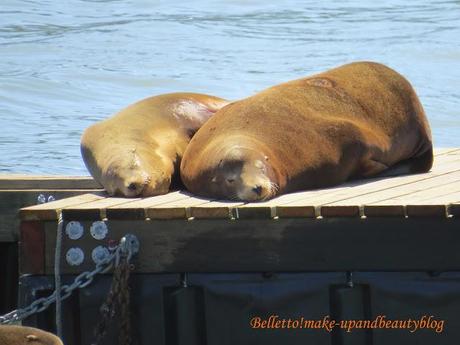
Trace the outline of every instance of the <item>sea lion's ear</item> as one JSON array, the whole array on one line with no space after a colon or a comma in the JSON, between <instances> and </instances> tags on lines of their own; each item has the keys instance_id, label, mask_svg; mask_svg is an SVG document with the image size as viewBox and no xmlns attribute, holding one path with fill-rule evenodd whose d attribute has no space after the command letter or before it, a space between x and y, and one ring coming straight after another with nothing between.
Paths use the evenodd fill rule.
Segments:
<instances>
[{"instance_id":1,"label":"sea lion's ear","mask_svg":"<svg viewBox=\"0 0 460 345\"><path fill-rule=\"evenodd\" d=\"M188 128L186 130L187 135L191 138L194 136L197 131L196 129Z\"/></svg>"},{"instance_id":2,"label":"sea lion's ear","mask_svg":"<svg viewBox=\"0 0 460 345\"><path fill-rule=\"evenodd\" d=\"M269 160L268 156L264 156L265 161L268 161Z\"/></svg>"}]
</instances>

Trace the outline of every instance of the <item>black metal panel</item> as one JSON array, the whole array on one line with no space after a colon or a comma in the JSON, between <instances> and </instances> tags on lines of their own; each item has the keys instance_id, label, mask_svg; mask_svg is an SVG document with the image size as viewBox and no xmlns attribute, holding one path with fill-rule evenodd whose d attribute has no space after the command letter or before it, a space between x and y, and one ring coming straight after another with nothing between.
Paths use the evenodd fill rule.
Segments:
<instances>
[{"instance_id":1,"label":"black metal panel","mask_svg":"<svg viewBox=\"0 0 460 345\"><path fill-rule=\"evenodd\" d=\"M203 286L205 293L205 306L207 341L207 345L260 344L279 344L298 345L302 344L331 345L331 334L323 329L309 329L263 328L258 323L256 317L266 321L272 316L277 316L281 319L296 319L300 318L317 320L322 319L329 314L329 285L345 282L345 274L338 272L330 273L299 273L295 274L283 273L222 274L190 274L188 281L191 286Z\"/></svg>"},{"instance_id":2,"label":"black metal panel","mask_svg":"<svg viewBox=\"0 0 460 345\"><path fill-rule=\"evenodd\" d=\"M352 285L346 278L346 272L303 273L275 273L189 274L185 288L178 275L133 275L131 283L133 338L140 345L186 345L190 344L213 345L251 344L256 345L298 345L302 344L329 345L374 345L403 344L432 345L455 344L460 337L460 272L446 272L437 274L422 272L389 273L385 272L359 272L354 274ZM420 320L424 315L432 316L432 320L444 320L443 329L427 328L412 332L408 329L376 329L366 330L354 329L350 332L341 329L330 332L324 329L264 329L251 327L251 321L255 316L267 320L272 314L282 318L319 320L327 316L343 320L374 319L383 315L388 320ZM99 277L93 284L82 290L64 304L64 324L66 345L89 345L93 339L92 332L99 318L98 309L105 297L111 280L110 276ZM53 277L21 277L21 305L27 304L40 295L52 291ZM54 316L52 310L29 318L25 324L53 331ZM115 320L103 345L116 345L117 324ZM63 277L67 282L71 277Z\"/></svg>"},{"instance_id":3,"label":"black metal panel","mask_svg":"<svg viewBox=\"0 0 460 345\"><path fill-rule=\"evenodd\" d=\"M94 265L91 259L91 251L98 245L108 245L110 240L118 241L128 232L135 234L141 242L140 252L136 257L136 273L225 272L251 272L270 271L277 272L322 271L451 271L460 270L460 224L459 219L403 218L361 218L250 220L212 220L124 221L108 221L109 236L103 240L94 240L88 232L92 222L82 222L86 234L78 240L63 239L63 254L71 247L79 247L84 250L86 259L81 266L68 266L63 255L61 265L63 273L71 274L93 269ZM48 222L46 226L46 274L53 274L56 223Z\"/></svg>"},{"instance_id":4,"label":"black metal panel","mask_svg":"<svg viewBox=\"0 0 460 345\"><path fill-rule=\"evenodd\" d=\"M133 337L139 344L165 344L164 292L165 288L179 287L179 275L163 274L165 275L133 275L130 284L131 288L132 304L131 313ZM110 287L112 279L110 275L98 276L91 285L83 289L75 291L71 298L64 301L63 308L64 341L66 345L90 345L94 340L94 330L100 318L99 309L106 297ZM53 291L54 281L53 276L21 276L20 281L20 306L26 306L38 298L49 295ZM49 309L41 313L29 317L23 324L55 332L54 304ZM118 324L118 316L115 316L101 345L112 345L117 344ZM62 284L67 284L75 278L75 276L64 276Z\"/></svg>"},{"instance_id":5,"label":"black metal panel","mask_svg":"<svg viewBox=\"0 0 460 345\"><path fill-rule=\"evenodd\" d=\"M460 223L458 219L405 218L331 219L238 220L232 221L214 220L129 222L113 221L108 222L110 232L120 237L128 230L136 234L141 241L141 248L138 258L138 269L144 272L240 272L277 271L282 272L295 271L373 271L460 270Z\"/></svg>"},{"instance_id":6,"label":"black metal panel","mask_svg":"<svg viewBox=\"0 0 460 345\"><path fill-rule=\"evenodd\" d=\"M371 309L373 319L379 315L385 315L387 320L391 319L408 320L419 320L425 316L427 321L432 315L431 327L421 328L414 331L415 327L411 328L412 332L407 329L377 329L373 331L374 345L385 345L395 343L395 338L398 344L424 344L447 345L456 344L460 338L460 272L410 272L406 273L396 272L389 272L371 273L359 272L354 275L354 279L357 284L368 284L370 288ZM444 321L443 325L439 321Z\"/></svg>"}]
</instances>

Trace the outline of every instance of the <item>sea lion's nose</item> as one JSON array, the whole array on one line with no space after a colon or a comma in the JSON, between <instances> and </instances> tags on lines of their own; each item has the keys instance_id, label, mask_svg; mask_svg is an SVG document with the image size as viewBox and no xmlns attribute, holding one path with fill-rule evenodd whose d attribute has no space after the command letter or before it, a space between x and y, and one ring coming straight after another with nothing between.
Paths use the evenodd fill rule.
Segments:
<instances>
[{"instance_id":1,"label":"sea lion's nose","mask_svg":"<svg viewBox=\"0 0 460 345\"><path fill-rule=\"evenodd\" d=\"M137 189L137 184L133 182L131 183L127 186L128 191L129 190L134 191Z\"/></svg>"},{"instance_id":2,"label":"sea lion's nose","mask_svg":"<svg viewBox=\"0 0 460 345\"><path fill-rule=\"evenodd\" d=\"M134 181L127 184L126 189L127 189L130 196L136 196L141 195L145 186L145 185L140 182L138 182Z\"/></svg>"},{"instance_id":3,"label":"sea lion's nose","mask_svg":"<svg viewBox=\"0 0 460 345\"><path fill-rule=\"evenodd\" d=\"M262 191L262 186L258 185L256 186L253 188L252 187L252 191L258 195L259 196L261 195Z\"/></svg>"}]
</instances>

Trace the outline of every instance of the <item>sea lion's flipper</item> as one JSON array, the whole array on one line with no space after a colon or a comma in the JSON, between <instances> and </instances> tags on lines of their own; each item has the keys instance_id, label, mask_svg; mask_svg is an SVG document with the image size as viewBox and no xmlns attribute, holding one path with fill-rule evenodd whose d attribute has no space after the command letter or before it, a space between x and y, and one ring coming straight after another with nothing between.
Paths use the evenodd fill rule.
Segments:
<instances>
[{"instance_id":1,"label":"sea lion's flipper","mask_svg":"<svg viewBox=\"0 0 460 345\"><path fill-rule=\"evenodd\" d=\"M388 166L378 161L370 159L363 161L360 168L360 175L364 177L374 176L383 172L388 169Z\"/></svg>"},{"instance_id":2,"label":"sea lion's flipper","mask_svg":"<svg viewBox=\"0 0 460 345\"><path fill-rule=\"evenodd\" d=\"M410 159L411 163L411 173L422 173L430 171L432 167L434 158L433 153L433 148L431 142L425 142L421 149L419 154L415 155L414 158Z\"/></svg>"},{"instance_id":3,"label":"sea lion's flipper","mask_svg":"<svg viewBox=\"0 0 460 345\"><path fill-rule=\"evenodd\" d=\"M431 169L433 162L433 151L431 143L426 143L426 149L420 151L423 153L414 156L408 159L397 163L381 173L376 176L378 177L389 177L410 174L426 173Z\"/></svg>"},{"instance_id":4,"label":"sea lion's flipper","mask_svg":"<svg viewBox=\"0 0 460 345\"><path fill-rule=\"evenodd\" d=\"M409 174L414 173L412 170L412 163L408 160L406 161L400 162L396 164L377 174L375 177L391 177Z\"/></svg>"},{"instance_id":5,"label":"sea lion's flipper","mask_svg":"<svg viewBox=\"0 0 460 345\"><path fill-rule=\"evenodd\" d=\"M433 151L431 142L424 143L418 151L422 153L417 154L406 160L401 161L391 166L385 164L376 160L369 159L364 161L361 166L362 171L361 175L365 177L391 177L410 174L424 173L429 171L431 169L433 162Z\"/></svg>"},{"instance_id":6,"label":"sea lion's flipper","mask_svg":"<svg viewBox=\"0 0 460 345\"><path fill-rule=\"evenodd\" d=\"M426 173L430 170L432 163L432 158L430 162L429 153L428 155L409 159L398 163L390 167L386 170L376 175L376 177L391 177L410 174Z\"/></svg>"}]
</instances>

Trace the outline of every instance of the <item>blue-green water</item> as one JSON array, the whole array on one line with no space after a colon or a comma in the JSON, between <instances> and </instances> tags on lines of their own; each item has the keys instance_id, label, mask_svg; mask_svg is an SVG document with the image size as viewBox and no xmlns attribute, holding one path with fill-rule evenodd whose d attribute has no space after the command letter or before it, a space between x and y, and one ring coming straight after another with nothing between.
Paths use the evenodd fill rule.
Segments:
<instances>
[{"instance_id":1,"label":"blue-green water","mask_svg":"<svg viewBox=\"0 0 460 345\"><path fill-rule=\"evenodd\" d=\"M325 70L354 60L373 60L387 64L407 77L417 90L431 123L436 146L460 146L460 1L276 1L271 4L264 0L200 1L153 1L13 0L0 0L0 172L66 174L87 174L79 152L80 136L84 128L135 101L151 95L175 91L188 91L208 93L231 99L242 98L275 84Z\"/></svg>"}]
</instances>

